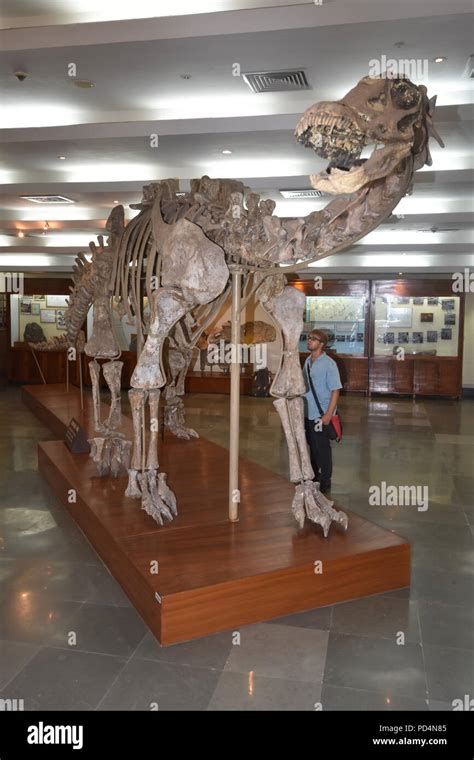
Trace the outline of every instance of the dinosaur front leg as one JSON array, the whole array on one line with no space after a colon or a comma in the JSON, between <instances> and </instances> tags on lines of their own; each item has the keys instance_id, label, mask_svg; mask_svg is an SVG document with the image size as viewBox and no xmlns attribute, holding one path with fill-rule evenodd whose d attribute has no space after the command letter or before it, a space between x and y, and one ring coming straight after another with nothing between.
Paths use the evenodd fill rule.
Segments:
<instances>
[{"instance_id":1,"label":"dinosaur front leg","mask_svg":"<svg viewBox=\"0 0 474 760\"><path fill-rule=\"evenodd\" d=\"M292 511L300 527L303 528L306 514L309 519L322 527L324 536L327 537L331 522L330 516L322 509L318 499L318 495L324 497L320 492L313 488L312 478L314 474L307 456L303 458L298 432L298 415L297 406L293 402L303 402L298 398L289 400L285 398L280 398L273 402L279 414L287 442L289 452L290 474L290 480L296 484L295 494L292 505Z\"/></svg>"},{"instance_id":2,"label":"dinosaur front leg","mask_svg":"<svg viewBox=\"0 0 474 760\"><path fill-rule=\"evenodd\" d=\"M163 343L172 328L176 323L192 306L177 288L162 288L153 292L151 299L151 315L150 330L143 349L140 355L131 379L131 386L137 388L162 388L166 382L166 378L162 364L162 355Z\"/></svg>"},{"instance_id":3,"label":"dinosaur front leg","mask_svg":"<svg viewBox=\"0 0 474 760\"><path fill-rule=\"evenodd\" d=\"M304 403L302 397L299 397L288 400L288 407L289 413L298 451L302 464L301 468L304 480L302 488L305 498L306 507L309 519L315 522L319 522L313 518L312 514L318 514L317 510L320 510L333 521L339 523L345 530L348 526L348 519L346 514L342 511L333 509L334 502L330 500L321 492L319 483L313 481L314 473L310 461L308 446L306 440L304 420Z\"/></svg>"},{"instance_id":4,"label":"dinosaur front leg","mask_svg":"<svg viewBox=\"0 0 474 760\"><path fill-rule=\"evenodd\" d=\"M152 294L152 317L149 333L131 380L132 388L129 392L134 424L134 442L132 462L126 494L133 497L142 497L142 508L162 526L164 517L170 520L177 514L175 497L166 484L166 476L162 473L158 474L158 416L160 392L159 388L165 384L166 379L162 365L162 351L163 343L170 330L175 324L193 305L175 288L162 288ZM144 422L144 403L148 393L150 397L150 409L151 423L150 442L145 470L142 465L142 433Z\"/></svg>"},{"instance_id":5,"label":"dinosaur front leg","mask_svg":"<svg viewBox=\"0 0 474 760\"><path fill-rule=\"evenodd\" d=\"M94 430L97 432L104 432L104 426L101 422L100 417L100 391L99 389L100 365L95 359L89 363L89 369L92 385L93 408L94 422Z\"/></svg>"},{"instance_id":6,"label":"dinosaur front leg","mask_svg":"<svg viewBox=\"0 0 474 760\"><path fill-rule=\"evenodd\" d=\"M295 495L292 506L292 510L299 525L303 528L305 516L311 521L321 525L325 537L327 537L331 522L336 521L346 529L348 521L346 514L332 508L334 503L330 501L320 492L319 484L313 481L314 473L311 466L304 429L304 406L302 396L306 390L299 360L298 341L303 328L302 316L305 304L305 295L293 287L284 287L282 283L275 280L273 283L265 281L259 290L258 294L263 306L271 315L281 329L284 349L281 363L271 388L271 395L278 397L274 404L280 416L288 445L290 461L290 480L296 484Z\"/></svg>"},{"instance_id":7,"label":"dinosaur front leg","mask_svg":"<svg viewBox=\"0 0 474 760\"><path fill-rule=\"evenodd\" d=\"M104 423L108 430L116 430L120 427L122 419L121 410L121 377L123 366L123 362L119 361L106 362L102 367L104 378L109 388L111 395L111 406L107 421Z\"/></svg>"}]
</instances>

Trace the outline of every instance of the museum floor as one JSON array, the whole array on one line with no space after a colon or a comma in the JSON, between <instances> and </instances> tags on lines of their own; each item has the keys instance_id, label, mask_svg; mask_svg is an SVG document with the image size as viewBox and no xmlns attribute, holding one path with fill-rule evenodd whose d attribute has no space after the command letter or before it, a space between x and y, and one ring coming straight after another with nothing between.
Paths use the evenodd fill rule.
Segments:
<instances>
[{"instance_id":1,"label":"museum floor","mask_svg":"<svg viewBox=\"0 0 474 760\"><path fill-rule=\"evenodd\" d=\"M24 699L25 709L174 710L314 710L318 702L324 710L425 710L452 709L451 701L474 693L473 579L474 569L474 401L418 401L346 396L339 405L345 422L344 443L334 447L335 468L332 493L341 505L407 537L412 545L412 588L324 608L165 648L159 647L83 535L56 500L37 472L36 442L54 437L22 404L18 387L0 393L0 698ZM241 454L283 475L287 470L285 443L270 399L241 398ZM196 394L187 397L188 423L209 440L227 446L227 396ZM368 487L383 482L395 485L429 486L429 508L368 506Z\"/></svg>"}]
</instances>

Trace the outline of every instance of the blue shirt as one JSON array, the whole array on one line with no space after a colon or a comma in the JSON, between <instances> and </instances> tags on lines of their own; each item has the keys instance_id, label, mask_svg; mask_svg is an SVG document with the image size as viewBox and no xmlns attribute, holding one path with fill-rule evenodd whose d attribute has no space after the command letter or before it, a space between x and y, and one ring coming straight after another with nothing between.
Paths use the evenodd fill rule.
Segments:
<instances>
[{"instance_id":1,"label":"blue shirt","mask_svg":"<svg viewBox=\"0 0 474 760\"><path fill-rule=\"evenodd\" d=\"M319 419L321 415L316 404L311 388L308 381L308 369L310 372L312 381L322 409L326 412L330 402L332 391L342 388L339 372L336 362L324 352L312 363L311 355L306 360L304 366L303 373L308 391L303 396L305 404L305 417L311 420Z\"/></svg>"}]
</instances>

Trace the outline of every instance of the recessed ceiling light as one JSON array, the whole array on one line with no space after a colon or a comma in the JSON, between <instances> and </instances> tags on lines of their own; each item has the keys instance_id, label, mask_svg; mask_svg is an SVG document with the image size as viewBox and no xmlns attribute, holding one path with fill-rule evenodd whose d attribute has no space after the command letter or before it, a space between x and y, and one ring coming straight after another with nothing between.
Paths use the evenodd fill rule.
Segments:
<instances>
[{"instance_id":1,"label":"recessed ceiling light","mask_svg":"<svg viewBox=\"0 0 474 760\"><path fill-rule=\"evenodd\" d=\"M115 203L113 204L117 204L120 202L117 200L112 201Z\"/></svg>"},{"instance_id":2,"label":"recessed ceiling light","mask_svg":"<svg viewBox=\"0 0 474 760\"><path fill-rule=\"evenodd\" d=\"M56 157L60 160L65 160L66 158L66 156L62 156L60 155Z\"/></svg>"},{"instance_id":3,"label":"recessed ceiling light","mask_svg":"<svg viewBox=\"0 0 474 760\"><path fill-rule=\"evenodd\" d=\"M24 238L24 232L20 230L18 233L18 237L20 238Z\"/></svg>"},{"instance_id":4,"label":"recessed ceiling light","mask_svg":"<svg viewBox=\"0 0 474 760\"><path fill-rule=\"evenodd\" d=\"M222 151L222 154L227 155L231 155L232 153L232 151L227 149Z\"/></svg>"},{"instance_id":5,"label":"recessed ceiling light","mask_svg":"<svg viewBox=\"0 0 474 760\"><path fill-rule=\"evenodd\" d=\"M398 275L403 275L403 272L399 272Z\"/></svg>"},{"instance_id":6,"label":"recessed ceiling light","mask_svg":"<svg viewBox=\"0 0 474 760\"><path fill-rule=\"evenodd\" d=\"M448 59L444 56L440 56L435 58L434 57L434 62L438 64L445 62Z\"/></svg>"},{"instance_id":7,"label":"recessed ceiling light","mask_svg":"<svg viewBox=\"0 0 474 760\"><path fill-rule=\"evenodd\" d=\"M180 78L185 79L183 80L188 80L192 78L192 75L188 73L182 73L181 75L180 73Z\"/></svg>"},{"instance_id":8,"label":"recessed ceiling light","mask_svg":"<svg viewBox=\"0 0 474 760\"><path fill-rule=\"evenodd\" d=\"M72 83L77 87L83 89L89 89L94 87L95 83L89 80L83 79L71 79Z\"/></svg>"}]
</instances>

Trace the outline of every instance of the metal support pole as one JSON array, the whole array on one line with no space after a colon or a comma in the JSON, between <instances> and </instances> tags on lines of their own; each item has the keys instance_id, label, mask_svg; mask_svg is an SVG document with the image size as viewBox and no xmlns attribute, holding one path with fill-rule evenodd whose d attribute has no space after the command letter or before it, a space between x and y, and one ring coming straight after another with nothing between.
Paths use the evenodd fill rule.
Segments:
<instances>
[{"instance_id":1,"label":"metal support pole","mask_svg":"<svg viewBox=\"0 0 474 760\"><path fill-rule=\"evenodd\" d=\"M30 347L31 351L36 364L40 374L42 380L44 384L46 384L46 380L40 365L35 351L31 345Z\"/></svg>"},{"instance_id":2,"label":"metal support pole","mask_svg":"<svg viewBox=\"0 0 474 760\"><path fill-rule=\"evenodd\" d=\"M230 435L229 458L229 520L234 522L238 521L238 506L240 501L238 460L239 456L239 416L240 394L240 351L241 295L242 268L237 267L230 267L232 282L231 329L232 352L230 398Z\"/></svg>"},{"instance_id":3,"label":"metal support pole","mask_svg":"<svg viewBox=\"0 0 474 760\"><path fill-rule=\"evenodd\" d=\"M80 390L80 402L81 410L83 413L84 409L84 399L83 382L82 361L82 355L83 354L79 353L79 368Z\"/></svg>"}]
</instances>

